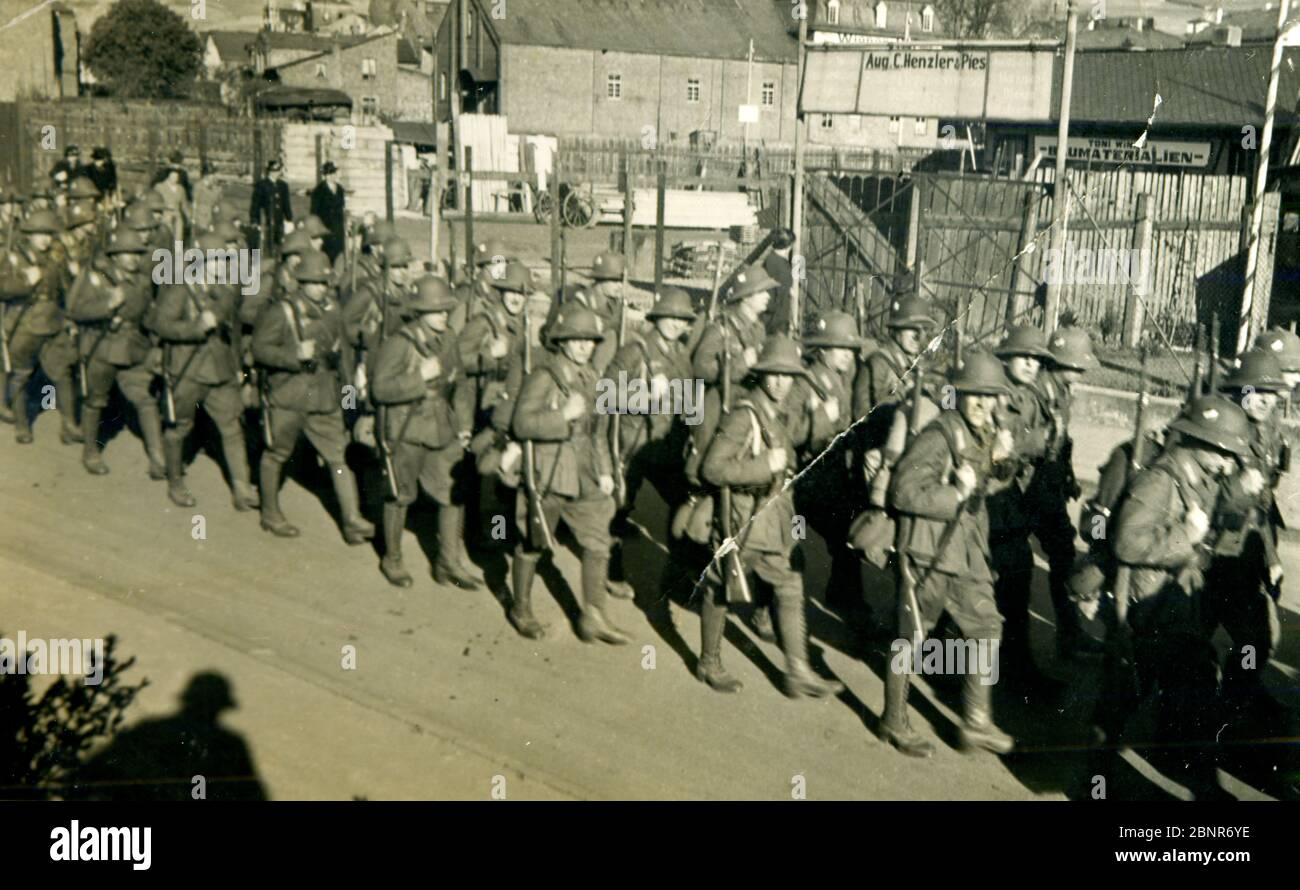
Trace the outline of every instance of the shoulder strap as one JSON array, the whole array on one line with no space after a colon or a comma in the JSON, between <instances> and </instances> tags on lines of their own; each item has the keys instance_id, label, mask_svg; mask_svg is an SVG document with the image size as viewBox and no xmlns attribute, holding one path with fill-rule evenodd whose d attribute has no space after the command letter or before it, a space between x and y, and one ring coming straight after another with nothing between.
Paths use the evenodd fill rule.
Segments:
<instances>
[{"instance_id":1,"label":"shoulder strap","mask_svg":"<svg viewBox=\"0 0 1300 890\"><path fill-rule=\"evenodd\" d=\"M737 401L735 408L746 408L750 417L751 425L745 446L751 449L753 457L758 457L761 452L760 443L770 448L771 444L762 426L757 408L747 399L742 399Z\"/></svg>"}]
</instances>

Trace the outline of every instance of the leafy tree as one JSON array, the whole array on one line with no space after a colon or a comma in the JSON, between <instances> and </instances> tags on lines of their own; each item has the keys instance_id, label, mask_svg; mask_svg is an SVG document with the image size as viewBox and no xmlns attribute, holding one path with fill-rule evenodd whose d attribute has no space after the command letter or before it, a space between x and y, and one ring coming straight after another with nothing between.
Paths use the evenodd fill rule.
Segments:
<instances>
[{"instance_id":1,"label":"leafy tree","mask_svg":"<svg viewBox=\"0 0 1300 890\"><path fill-rule=\"evenodd\" d=\"M201 42L182 17L155 0L119 0L93 26L83 57L97 80L105 84L113 95L122 98L170 98L183 96L188 93L200 68L202 56Z\"/></svg>"},{"instance_id":2,"label":"leafy tree","mask_svg":"<svg viewBox=\"0 0 1300 890\"><path fill-rule=\"evenodd\" d=\"M935 0L936 13L945 33L954 37L974 39L1035 37L1040 36L1061 36L1062 30L1057 21L1064 22L1064 5L1058 0Z\"/></svg>"}]
</instances>

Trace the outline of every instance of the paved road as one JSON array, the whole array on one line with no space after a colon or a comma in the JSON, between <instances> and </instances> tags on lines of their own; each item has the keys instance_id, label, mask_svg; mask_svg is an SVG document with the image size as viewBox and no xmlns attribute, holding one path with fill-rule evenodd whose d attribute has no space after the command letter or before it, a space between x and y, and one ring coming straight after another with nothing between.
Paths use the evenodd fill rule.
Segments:
<instances>
[{"instance_id":1,"label":"paved road","mask_svg":"<svg viewBox=\"0 0 1300 890\"><path fill-rule=\"evenodd\" d=\"M501 598L436 587L415 532L408 532L406 551L417 585L402 592L383 582L371 548L346 548L324 505L296 480L287 483L282 501L304 537L287 543L259 531L255 514L234 513L216 463L200 454L189 473L200 506L182 512L166 499L163 484L148 481L138 440L124 431L106 447L112 475L94 479L81 470L76 449L57 444L58 419L44 415L36 423L37 446L22 447L0 434L0 496L7 507L0 522L0 632L32 638L119 636L121 653L138 657L130 676L152 681L129 714L130 722L175 712L177 696L194 673L213 669L230 678L239 706L224 721L246 739L268 791L275 798L487 798L503 777L507 798L789 798L797 786L819 799L1059 798L1076 792L1089 773L1081 744L1092 682L1086 673L1072 676L1069 691L1050 709L1002 697L1002 722L1023 739L1025 752L1004 759L957 753L947 716L956 705L956 690L926 686L918 700L924 729L940 746L934 761L918 765L878 743L873 734L883 701L879 659L862 660L861 649L832 614L818 607L811 622L819 664L849 686L840 700L791 702L778 691L780 653L733 624L725 657L747 688L739 696L717 696L692 678L699 622L694 612L658 592L672 570L659 544L645 539L632 548L639 604L615 603L612 614L636 639L628 648L589 646L577 641L564 614L578 585L577 560L565 553L550 586L559 596L537 590L538 615L552 626L550 641L523 641L505 622ZM822 595L824 550L813 542L807 575L810 589ZM653 498L643 498L641 518L661 541L663 518ZM489 576L500 583L504 562L491 554L478 556ZM1047 663L1050 627L1044 619L1035 628ZM341 667L345 645L356 647L356 669ZM299 459L300 475L318 472L307 455ZM206 522L205 539L192 535L195 515ZM1288 641L1294 651L1296 618L1288 613ZM1134 796L1147 794L1134 772ZM412 524L427 530L427 515Z\"/></svg>"}]
</instances>

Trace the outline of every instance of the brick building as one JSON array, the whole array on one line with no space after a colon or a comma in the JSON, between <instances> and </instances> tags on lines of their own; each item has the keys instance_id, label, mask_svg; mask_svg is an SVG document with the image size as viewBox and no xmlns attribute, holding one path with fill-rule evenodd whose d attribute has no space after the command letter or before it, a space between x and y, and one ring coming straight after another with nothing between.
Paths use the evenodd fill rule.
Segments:
<instances>
[{"instance_id":1,"label":"brick building","mask_svg":"<svg viewBox=\"0 0 1300 890\"><path fill-rule=\"evenodd\" d=\"M26 0L0 0L0 56L3 60L4 77L0 77L0 103L26 97L53 98L76 97L78 93L79 46L76 16L71 7L63 3L35 4Z\"/></svg>"}]
</instances>

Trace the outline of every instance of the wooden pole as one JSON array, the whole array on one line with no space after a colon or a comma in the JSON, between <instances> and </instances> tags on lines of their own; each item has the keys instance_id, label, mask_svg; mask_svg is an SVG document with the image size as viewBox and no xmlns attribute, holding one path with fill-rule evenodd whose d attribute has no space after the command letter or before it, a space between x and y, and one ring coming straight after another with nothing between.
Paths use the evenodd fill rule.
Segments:
<instances>
[{"instance_id":1,"label":"wooden pole","mask_svg":"<svg viewBox=\"0 0 1300 890\"><path fill-rule=\"evenodd\" d=\"M1140 260L1137 279L1129 282L1128 295L1123 324L1123 342L1126 347L1137 347L1140 343L1145 317L1144 299L1147 294L1147 277L1151 273L1148 265L1152 247L1154 220L1151 206L1152 202L1151 194L1138 194L1137 209L1137 223L1134 234L1133 245Z\"/></svg>"},{"instance_id":2,"label":"wooden pole","mask_svg":"<svg viewBox=\"0 0 1300 890\"><path fill-rule=\"evenodd\" d=\"M1078 20L1078 13L1071 1L1069 7L1065 53L1060 99L1054 190L1054 222L1050 238L1052 256L1060 257L1064 251L1068 230L1068 210L1069 194L1066 179L1066 161L1068 154L1068 143L1074 60ZM1060 310L1062 283L1059 275L1057 280L1048 282L1043 328L1047 334L1055 330Z\"/></svg>"},{"instance_id":3,"label":"wooden pole","mask_svg":"<svg viewBox=\"0 0 1300 890\"><path fill-rule=\"evenodd\" d=\"M665 235L666 190L667 178L666 164L661 158L658 163L656 190L656 217L654 271L654 287L657 295L663 287Z\"/></svg>"},{"instance_id":4,"label":"wooden pole","mask_svg":"<svg viewBox=\"0 0 1300 890\"><path fill-rule=\"evenodd\" d=\"M1031 289L1033 280L1028 271L1029 259L1025 252L1029 246L1036 238L1039 194L1033 189L1026 189L1020 230L1009 297L1007 324L1017 324L1029 308L1029 296L1026 292Z\"/></svg>"},{"instance_id":5,"label":"wooden pole","mask_svg":"<svg viewBox=\"0 0 1300 890\"><path fill-rule=\"evenodd\" d=\"M385 204L386 220L391 223L394 219L393 171L392 166L392 155L393 141L386 141L384 162L385 172Z\"/></svg>"},{"instance_id":6,"label":"wooden pole","mask_svg":"<svg viewBox=\"0 0 1300 890\"><path fill-rule=\"evenodd\" d=\"M623 252L625 267L630 272L635 258L632 241L632 220L634 209L633 181L630 155L624 150L623 157L623 216L622 220L623 238Z\"/></svg>"},{"instance_id":7,"label":"wooden pole","mask_svg":"<svg viewBox=\"0 0 1300 890\"><path fill-rule=\"evenodd\" d=\"M793 272L790 290L790 336L795 336L802 328L801 317L802 276L805 272L803 250L804 159L806 128L806 122L797 105L795 124L794 178L791 205L791 229L794 235L795 251L793 258ZM799 17L798 31L796 104L801 101L805 64L807 33L807 5L803 4L797 10L803 14Z\"/></svg>"},{"instance_id":8,"label":"wooden pole","mask_svg":"<svg viewBox=\"0 0 1300 890\"><path fill-rule=\"evenodd\" d=\"M435 125L434 137L435 141L434 165L430 172L428 199L430 218L429 240L431 261L436 272L439 262L441 214L441 176L443 169L444 147L439 144L439 128ZM437 122L437 91L438 73L435 66L434 74L431 78L431 120ZM447 277L451 282L452 270L448 266Z\"/></svg>"},{"instance_id":9,"label":"wooden pole","mask_svg":"<svg viewBox=\"0 0 1300 890\"><path fill-rule=\"evenodd\" d=\"M463 152L464 157L465 203L464 213L465 229L465 263L468 276L473 276L475 239L474 234L473 177L474 164L473 150L470 146L465 146Z\"/></svg>"},{"instance_id":10,"label":"wooden pole","mask_svg":"<svg viewBox=\"0 0 1300 890\"><path fill-rule=\"evenodd\" d=\"M321 169L323 161L323 148L322 143L323 135L319 132L315 134L314 145L315 171L315 184L319 185L321 181Z\"/></svg>"},{"instance_id":11,"label":"wooden pole","mask_svg":"<svg viewBox=\"0 0 1300 890\"><path fill-rule=\"evenodd\" d=\"M552 169L549 190L552 210L550 219L551 263L551 287L553 297L558 300L563 286L561 271L561 231L562 225L560 201L559 168L559 155L558 150L553 155Z\"/></svg>"},{"instance_id":12,"label":"wooden pole","mask_svg":"<svg viewBox=\"0 0 1300 890\"><path fill-rule=\"evenodd\" d=\"M1268 175L1279 79L1283 52L1285 27L1289 12L1289 0L1282 0L1279 7L1277 29L1273 50L1271 68L1266 101L1264 129L1260 140L1251 222L1248 241L1245 274L1245 282L1235 349L1239 355L1248 348L1256 323L1258 296L1262 290L1257 281L1260 235L1263 221L1264 201Z\"/></svg>"}]
</instances>

